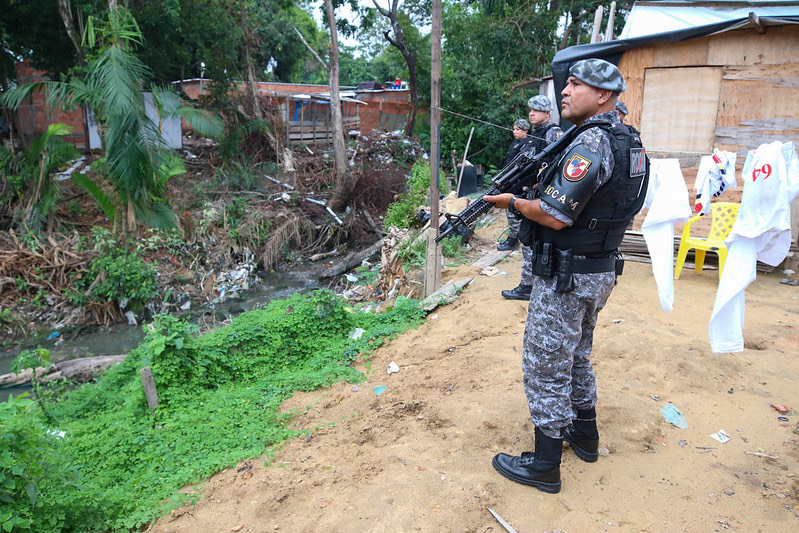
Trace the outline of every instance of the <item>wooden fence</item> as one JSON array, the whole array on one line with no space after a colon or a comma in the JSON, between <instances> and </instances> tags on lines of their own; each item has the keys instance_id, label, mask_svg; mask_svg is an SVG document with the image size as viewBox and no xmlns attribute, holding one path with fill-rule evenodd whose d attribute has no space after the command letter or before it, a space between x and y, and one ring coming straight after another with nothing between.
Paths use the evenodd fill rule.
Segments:
<instances>
[{"instance_id":1,"label":"wooden fence","mask_svg":"<svg viewBox=\"0 0 799 533\"><path fill-rule=\"evenodd\" d=\"M332 144L333 135L333 131L328 121L298 121L287 123L287 145L291 146L295 146L303 144L308 145L327 145ZM359 132L360 126L360 117L357 116L353 117L345 117L343 120L345 135L354 130Z\"/></svg>"}]
</instances>

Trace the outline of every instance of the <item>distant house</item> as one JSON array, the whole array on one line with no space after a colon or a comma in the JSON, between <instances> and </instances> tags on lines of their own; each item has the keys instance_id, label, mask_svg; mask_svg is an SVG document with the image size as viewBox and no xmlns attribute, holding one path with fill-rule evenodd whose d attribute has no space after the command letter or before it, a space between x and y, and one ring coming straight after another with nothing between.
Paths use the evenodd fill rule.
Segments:
<instances>
[{"instance_id":1,"label":"distant house","mask_svg":"<svg viewBox=\"0 0 799 533\"><path fill-rule=\"evenodd\" d=\"M261 97L270 99L274 105L280 109L284 125L287 144L291 145L308 144L327 144L331 142L332 130L329 123L330 115L328 107L330 98L328 85L300 84L276 82L258 82L257 92ZM404 127L410 107L409 102L410 91L404 86L398 89L384 88L383 84L370 82L356 89L346 88L340 92L344 121L344 130L353 134L370 135L376 132L393 131ZM191 98L199 98L210 80L193 79L180 82L183 91Z\"/></svg>"},{"instance_id":2,"label":"distant house","mask_svg":"<svg viewBox=\"0 0 799 533\"><path fill-rule=\"evenodd\" d=\"M715 148L737 152L739 164L743 163L746 151L772 141L799 141L799 7L799 3L776 1L765 2L732 0L723 2L653 1L635 3L619 40L570 47L557 53L552 64L557 97L565 84L570 66L577 60L593 57L603 58L618 65L627 83L627 91L621 96L630 111L626 121L640 129L645 146L650 153L684 158L689 165Z\"/></svg>"},{"instance_id":3,"label":"distant house","mask_svg":"<svg viewBox=\"0 0 799 533\"><path fill-rule=\"evenodd\" d=\"M258 82L258 93L262 97L271 99L273 104L279 108L285 129L285 139L288 145L309 144L329 144L332 138L329 108L329 87L325 85L297 84L273 82ZM382 84L371 83L368 88L341 91L341 96L345 130L351 134L370 135L375 132L393 131L404 127L410 107L409 100L410 91L404 84L397 88L390 88L392 83ZM57 122L71 125L73 133L65 138L79 148L101 148L95 116L91 110L78 108L68 111L48 108L44 94L40 92L31 95L18 109L17 113L22 130L27 137L32 138L45 132L48 125ZM182 145L180 119L163 120L157 119L157 112L152 105L152 97L145 93L145 102L152 117L161 125L166 140L171 147L179 149ZM31 67L29 61L16 64L18 84L47 80L45 74ZM201 79L192 79L175 82L190 98L197 99L207 88L209 80Z\"/></svg>"}]
</instances>

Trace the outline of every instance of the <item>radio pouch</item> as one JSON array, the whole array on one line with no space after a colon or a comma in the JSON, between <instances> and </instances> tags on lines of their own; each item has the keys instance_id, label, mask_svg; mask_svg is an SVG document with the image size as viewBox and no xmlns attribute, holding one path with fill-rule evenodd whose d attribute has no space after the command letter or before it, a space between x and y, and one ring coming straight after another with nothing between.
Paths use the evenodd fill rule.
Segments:
<instances>
[{"instance_id":1,"label":"radio pouch","mask_svg":"<svg viewBox=\"0 0 799 533\"><path fill-rule=\"evenodd\" d=\"M533 274L545 278L550 278L554 275L556 259L555 256L555 247L550 243L545 242L543 243L536 243L538 244L533 265Z\"/></svg>"}]
</instances>

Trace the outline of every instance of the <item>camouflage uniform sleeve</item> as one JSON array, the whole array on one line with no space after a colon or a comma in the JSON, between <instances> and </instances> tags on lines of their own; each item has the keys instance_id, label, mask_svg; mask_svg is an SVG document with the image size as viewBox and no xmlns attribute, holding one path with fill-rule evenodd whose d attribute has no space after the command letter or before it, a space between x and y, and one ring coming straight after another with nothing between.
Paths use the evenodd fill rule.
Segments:
<instances>
[{"instance_id":1,"label":"camouflage uniform sleeve","mask_svg":"<svg viewBox=\"0 0 799 533\"><path fill-rule=\"evenodd\" d=\"M562 154L570 153L574 148L582 144L590 151L600 154L601 162L593 188L594 192L611 177L614 165L614 160L608 134L600 128L590 128L579 135ZM574 219L543 201L539 203L543 212L570 226L574 224Z\"/></svg>"},{"instance_id":2,"label":"camouflage uniform sleeve","mask_svg":"<svg viewBox=\"0 0 799 533\"><path fill-rule=\"evenodd\" d=\"M561 134L562 136L563 131L560 127L554 126L547 131L546 136L546 143L549 144L555 141Z\"/></svg>"}]
</instances>

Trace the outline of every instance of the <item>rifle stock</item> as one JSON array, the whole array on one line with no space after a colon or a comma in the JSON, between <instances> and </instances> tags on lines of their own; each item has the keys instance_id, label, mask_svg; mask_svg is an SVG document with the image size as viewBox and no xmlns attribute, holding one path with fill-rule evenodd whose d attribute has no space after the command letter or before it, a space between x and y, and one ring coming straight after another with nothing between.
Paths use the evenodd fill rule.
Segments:
<instances>
[{"instance_id":1,"label":"rifle stock","mask_svg":"<svg viewBox=\"0 0 799 533\"><path fill-rule=\"evenodd\" d=\"M493 187L483 195L495 195L505 193L520 194L525 187L529 187L537 182L539 172L545 164L549 164L553 158L571 143L577 130L577 126L572 126L555 141L536 154L525 152L519 154L492 179ZM495 204L485 201L482 197L472 202L458 214L444 213L450 226L436 237L435 242L438 243L461 226L468 228L492 208Z\"/></svg>"}]
</instances>

